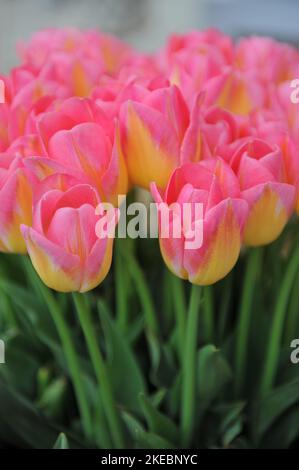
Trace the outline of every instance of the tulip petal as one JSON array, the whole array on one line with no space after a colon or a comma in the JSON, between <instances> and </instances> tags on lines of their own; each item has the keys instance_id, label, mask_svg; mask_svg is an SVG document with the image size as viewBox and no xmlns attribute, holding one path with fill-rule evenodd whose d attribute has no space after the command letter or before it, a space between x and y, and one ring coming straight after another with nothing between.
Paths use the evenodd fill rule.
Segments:
<instances>
[{"instance_id":1,"label":"tulip petal","mask_svg":"<svg viewBox=\"0 0 299 470\"><path fill-rule=\"evenodd\" d=\"M234 266L237 261L240 252L242 241L242 226L247 213L248 207L245 201L234 199L235 200L227 199L211 209L210 209L205 218L203 228L203 246L197 250L185 249L184 266L189 274L189 281L195 284L202 285L209 285L214 283L226 276Z\"/></svg>"},{"instance_id":2,"label":"tulip petal","mask_svg":"<svg viewBox=\"0 0 299 470\"><path fill-rule=\"evenodd\" d=\"M66 292L79 291L81 284L81 264L79 256L68 253L57 245L50 241L33 229L27 226L22 225L21 229L25 240L30 258L35 269L43 281L47 286L60 292Z\"/></svg>"},{"instance_id":3,"label":"tulip petal","mask_svg":"<svg viewBox=\"0 0 299 470\"><path fill-rule=\"evenodd\" d=\"M32 218L32 192L31 185L24 169L19 169L12 174L0 191L0 202L1 206L0 217L0 251L14 253L26 254L27 250L20 229L20 224L24 223L31 224Z\"/></svg>"},{"instance_id":4,"label":"tulip petal","mask_svg":"<svg viewBox=\"0 0 299 470\"><path fill-rule=\"evenodd\" d=\"M132 183L148 188L151 182L155 181L159 187L164 188L172 171L179 164L179 143L174 129L167 122L163 114L149 107L139 103L131 101L123 107L121 114L121 121L124 127L122 131L123 145L124 153L126 157L129 174Z\"/></svg>"},{"instance_id":5,"label":"tulip petal","mask_svg":"<svg viewBox=\"0 0 299 470\"><path fill-rule=\"evenodd\" d=\"M285 226L291 214L294 207L295 192L295 188L291 185L280 183L267 183L269 184L257 186L242 192L242 195L249 204L250 209L248 218L245 225L244 234L244 243L249 246L258 246L268 244L275 240L281 233Z\"/></svg>"},{"instance_id":6,"label":"tulip petal","mask_svg":"<svg viewBox=\"0 0 299 470\"><path fill-rule=\"evenodd\" d=\"M112 257L113 239L111 238L107 238L105 239L97 240L91 252L86 261L83 273L83 277L82 282L80 288L80 292L86 292L94 288L100 284L104 279L107 275L111 266Z\"/></svg>"}]
</instances>

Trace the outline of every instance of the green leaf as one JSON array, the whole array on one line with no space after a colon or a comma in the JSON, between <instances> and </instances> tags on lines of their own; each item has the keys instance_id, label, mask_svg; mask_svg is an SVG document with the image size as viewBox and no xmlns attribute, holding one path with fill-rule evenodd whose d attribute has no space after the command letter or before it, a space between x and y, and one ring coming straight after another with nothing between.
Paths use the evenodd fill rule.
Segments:
<instances>
[{"instance_id":1,"label":"green leaf","mask_svg":"<svg viewBox=\"0 0 299 470\"><path fill-rule=\"evenodd\" d=\"M230 367L220 351L214 345L207 345L199 350L198 355L197 377L198 385L198 391L199 413L202 414L207 409L214 399L218 396L225 386L232 378L232 373Z\"/></svg>"},{"instance_id":2,"label":"green leaf","mask_svg":"<svg viewBox=\"0 0 299 470\"><path fill-rule=\"evenodd\" d=\"M258 442L259 442L263 435L284 412L299 401L299 378L289 383L279 386L265 396L265 398L258 402L253 410L252 423L252 430Z\"/></svg>"},{"instance_id":3,"label":"green leaf","mask_svg":"<svg viewBox=\"0 0 299 470\"><path fill-rule=\"evenodd\" d=\"M174 382L176 375L177 370L174 359L172 349L170 344L165 344L159 343L158 339L152 336L150 344L151 344L152 359L155 357L155 360L152 361L151 381L159 388L167 388L171 387Z\"/></svg>"},{"instance_id":4,"label":"green leaf","mask_svg":"<svg viewBox=\"0 0 299 470\"><path fill-rule=\"evenodd\" d=\"M0 279L0 287L12 300L12 301L22 309L26 308L26 311L30 310L34 312L39 310L42 305L36 298L32 291L20 286L19 284L7 278L8 279Z\"/></svg>"},{"instance_id":5,"label":"green leaf","mask_svg":"<svg viewBox=\"0 0 299 470\"><path fill-rule=\"evenodd\" d=\"M150 431L158 435L163 438L168 440L174 444L177 444L179 440L179 431L177 427L171 419L156 409L148 398L144 395L140 395L140 400L141 404L144 414L146 420Z\"/></svg>"},{"instance_id":6,"label":"green leaf","mask_svg":"<svg viewBox=\"0 0 299 470\"><path fill-rule=\"evenodd\" d=\"M39 367L38 356L42 354L33 349L30 339L25 336L19 334L6 341L6 364L1 365L0 372L1 377L5 379L5 381L17 389L21 393L23 393L29 396L33 396L35 385L35 378Z\"/></svg>"},{"instance_id":7,"label":"green leaf","mask_svg":"<svg viewBox=\"0 0 299 470\"><path fill-rule=\"evenodd\" d=\"M297 405L294 407L292 407L277 420L265 434L260 445L261 448L271 449L276 448L281 448L285 449L290 447L299 436L299 406Z\"/></svg>"},{"instance_id":8,"label":"green leaf","mask_svg":"<svg viewBox=\"0 0 299 470\"><path fill-rule=\"evenodd\" d=\"M50 422L27 400L5 384L1 379L0 382L0 414L1 418L0 439L5 442L7 433L9 433L14 436L14 440L19 446L40 449L45 449L52 448L61 429L57 426ZM85 447L74 437L69 438L71 448L80 448Z\"/></svg>"},{"instance_id":9,"label":"green leaf","mask_svg":"<svg viewBox=\"0 0 299 470\"><path fill-rule=\"evenodd\" d=\"M67 401L67 384L65 378L58 378L53 381L47 386L39 400L38 404L38 408L43 411L46 416L53 418L58 418L62 416L64 412Z\"/></svg>"},{"instance_id":10,"label":"green leaf","mask_svg":"<svg viewBox=\"0 0 299 470\"><path fill-rule=\"evenodd\" d=\"M53 449L69 449L68 439L64 433L60 433L53 447Z\"/></svg>"},{"instance_id":11,"label":"green leaf","mask_svg":"<svg viewBox=\"0 0 299 470\"><path fill-rule=\"evenodd\" d=\"M131 411L140 411L140 407L138 398L140 393L146 391L146 386L136 356L134 355L128 342L105 311L99 307L99 313L104 332L107 355L107 366L110 378L115 395L116 400Z\"/></svg>"},{"instance_id":12,"label":"green leaf","mask_svg":"<svg viewBox=\"0 0 299 470\"><path fill-rule=\"evenodd\" d=\"M243 428L243 424L244 420L243 414L242 414L245 406L245 402L236 402L228 406L223 416L220 427L220 431L222 435L222 442L224 447L228 447L232 442L241 432Z\"/></svg>"},{"instance_id":13,"label":"green leaf","mask_svg":"<svg viewBox=\"0 0 299 470\"><path fill-rule=\"evenodd\" d=\"M167 440L155 434L150 432L146 432L141 424L131 415L129 413L123 412L122 416L130 434L133 440L134 447L145 449L170 449L174 448L172 444Z\"/></svg>"}]
</instances>

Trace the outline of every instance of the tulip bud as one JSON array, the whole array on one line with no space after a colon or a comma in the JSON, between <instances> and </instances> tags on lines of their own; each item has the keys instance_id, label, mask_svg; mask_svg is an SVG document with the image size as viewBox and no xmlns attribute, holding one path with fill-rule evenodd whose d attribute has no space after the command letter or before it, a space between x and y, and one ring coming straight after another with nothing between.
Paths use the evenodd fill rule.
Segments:
<instances>
[{"instance_id":1,"label":"tulip bud","mask_svg":"<svg viewBox=\"0 0 299 470\"><path fill-rule=\"evenodd\" d=\"M20 223L31 224L32 216L32 192L33 176L23 165L22 158L4 154L0 156L0 204L1 208L0 213L0 251L11 253L18 253L22 254L26 253L26 245L23 239L20 229Z\"/></svg>"},{"instance_id":2,"label":"tulip bud","mask_svg":"<svg viewBox=\"0 0 299 470\"><path fill-rule=\"evenodd\" d=\"M159 238L162 255L166 264L174 274L195 284L202 285L212 284L225 277L234 266L238 258L242 242L242 230L248 211L248 204L241 198L238 180L229 166L220 159L216 159L192 164L185 164L173 172L163 198L158 190L156 184L152 184L152 193L157 205L159 216ZM163 218L169 215L169 231L168 236L163 237L162 228L164 222ZM191 217L186 221L184 211L184 206ZM193 239L202 243L192 246L189 242ZM163 210L163 203L167 207L166 216ZM201 212L196 210L198 203L202 208ZM171 210L175 203L175 211Z\"/></svg>"},{"instance_id":3,"label":"tulip bud","mask_svg":"<svg viewBox=\"0 0 299 470\"><path fill-rule=\"evenodd\" d=\"M279 236L290 217L294 208L295 192L294 186L289 184L283 183L283 160L281 152L278 146L271 146L266 142L258 139L254 139L242 144L240 148L236 151L232 159L231 164L239 179L242 195L249 205L249 214L245 225L244 234L244 243L250 246L255 246L264 245L272 242Z\"/></svg>"},{"instance_id":4,"label":"tulip bud","mask_svg":"<svg viewBox=\"0 0 299 470\"><path fill-rule=\"evenodd\" d=\"M43 281L47 286L60 292L71 292L75 291L84 292L91 290L101 283L106 276L110 268L112 257L113 238L105 235L99 239L96 234L95 227L100 218L96 213L96 208L100 202L96 190L90 186L83 183L72 187L64 192L56 189L46 192L39 201L35 209L32 227L22 224L22 231L33 266Z\"/></svg>"}]
</instances>

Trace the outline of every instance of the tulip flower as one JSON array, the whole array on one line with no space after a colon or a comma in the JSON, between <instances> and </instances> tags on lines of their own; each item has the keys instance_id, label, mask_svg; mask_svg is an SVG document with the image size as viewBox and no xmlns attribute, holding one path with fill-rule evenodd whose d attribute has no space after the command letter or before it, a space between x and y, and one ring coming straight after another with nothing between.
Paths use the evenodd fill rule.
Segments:
<instances>
[{"instance_id":1,"label":"tulip flower","mask_svg":"<svg viewBox=\"0 0 299 470\"><path fill-rule=\"evenodd\" d=\"M24 254L27 250L20 229L20 223L31 224L32 216L32 187L34 183L33 175L23 166L22 159L9 154L1 154L0 159L0 251L3 252Z\"/></svg>"},{"instance_id":2,"label":"tulip flower","mask_svg":"<svg viewBox=\"0 0 299 470\"><path fill-rule=\"evenodd\" d=\"M22 225L22 231L33 266L43 281L47 286L60 292L85 292L94 288L104 280L110 268L112 256L113 238L106 235L98 239L95 231L97 223L102 219L95 212L100 201L95 189L85 184L80 184L63 191L55 189L44 193L35 208L32 226Z\"/></svg>"},{"instance_id":3,"label":"tulip flower","mask_svg":"<svg viewBox=\"0 0 299 470\"><path fill-rule=\"evenodd\" d=\"M25 64L37 74L43 70L52 59L59 57L63 59L62 64L66 57L79 57L84 60L93 60L94 66L99 66L103 73L116 74L121 66L127 62L134 54L131 48L119 39L110 35L91 30L87 31L81 31L74 28L68 28L60 29L50 28L36 33L27 44L19 44L19 52Z\"/></svg>"},{"instance_id":4,"label":"tulip flower","mask_svg":"<svg viewBox=\"0 0 299 470\"><path fill-rule=\"evenodd\" d=\"M154 182L150 187L157 206L159 217L159 238L162 255L167 266L174 274L195 284L202 285L212 284L225 277L234 266L238 258L242 242L242 231L248 210L248 203L241 198L239 182L231 168L220 158L196 163L186 164L175 170L170 179L163 197ZM184 207L189 207L190 217L184 217ZM163 237L163 225L166 221L169 226ZM202 210L197 213L196 204L201 204ZM190 240L202 242L191 246Z\"/></svg>"},{"instance_id":5,"label":"tulip flower","mask_svg":"<svg viewBox=\"0 0 299 470\"><path fill-rule=\"evenodd\" d=\"M242 116L247 116L256 109L259 109L265 105L267 98L267 91L258 80L248 76L232 67L223 70L223 72L217 76L212 78L206 82L201 91L205 92L205 102L206 106L211 106L215 105L219 107L224 108L232 113Z\"/></svg>"},{"instance_id":6,"label":"tulip flower","mask_svg":"<svg viewBox=\"0 0 299 470\"><path fill-rule=\"evenodd\" d=\"M271 94L271 101L269 107L273 114L275 114L285 121L287 127L290 135L294 142L297 147L299 146L299 115L298 108L299 104L292 101L292 95L295 89L296 88L291 87L292 81L290 80L283 83L276 87ZM298 63L298 77L299 75L299 61Z\"/></svg>"},{"instance_id":7,"label":"tulip flower","mask_svg":"<svg viewBox=\"0 0 299 470\"><path fill-rule=\"evenodd\" d=\"M233 114L225 109L214 106L206 108L202 106L198 108L197 124L201 139L201 157L204 158L214 157L220 155L224 160L229 161L237 147L239 147L241 142L246 139L251 135L247 125L247 120L239 116Z\"/></svg>"},{"instance_id":8,"label":"tulip flower","mask_svg":"<svg viewBox=\"0 0 299 470\"><path fill-rule=\"evenodd\" d=\"M157 56L157 62L162 70L169 79L171 83L177 85L180 89L189 105L192 106L195 97L201 91L208 80L221 74L226 67L232 65L233 59L233 44L231 38L212 29L201 32L195 31L185 35L172 35L168 41L166 46Z\"/></svg>"},{"instance_id":9,"label":"tulip flower","mask_svg":"<svg viewBox=\"0 0 299 470\"><path fill-rule=\"evenodd\" d=\"M8 131L7 127L8 125L9 108L6 103L2 103L1 105L0 103L0 152L4 152L7 148L9 144Z\"/></svg>"},{"instance_id":10,"label":"tulip flower","mask_svg":"<svg viewBox=\"0 0 299 470\"><path fill-rule=\"evenodd\" d=\"M185 50L192 50L196 54L201 54L205 47L212 47L216 49L219 55L221 55L223 63L228 65L232 63L234 55L234 46L231 37L213 28L211 28L201 31L192 31L186 34L175 34L171 35L167 42L166 48L161 52L165 55L165 60L170 60L176 54Z\"/></svg>"},{"instance_id":11,"label":"tulip flower","mask_svg":"<svg viewBox=\"0 0 299 470\"><path fill-rule=\"evenodd\" d=\"M279 236L290 217L294 208L295 192L294 186L283 182L283 176L284 172L282 155L278 146L272 146L266 142L259 139L251 139L242 144L232 157L231 165L239 179L242 196L249 204L249 213L244 230L244 243L250 246L255 246L264 245L272 242Z\"/></svg>"},{"instance_id":12,"label":"tulip flower","mask_svg":"<svg viewBox=\"0 0 299 470\"><path fill-rule=\"evenodd\" d=\"M42 31L33 36L29 43L20 45L19 50L26 68L43 81L55 83L68 89L68 96L88 97L103 75L116 76L124 65L138 62L140 54L133 52L131 48L115 37L93 31L83 32L75 29L67 28L62 30L56 29L50 29Z\"/></svg>"},{"instance_id":13,"label":"tulip flower","mask_svg":"<svg viewBox=\"0 0 299 470\"><path fill-rule=\"evenodd\" d=\"M281 113L268 109L264 109L252 114L248 123L249 127L248 134L262 139L272 145L276 145L280 148L283 159L284 173L283 181L295 186L296 190L296 210L299 215L299 169L298 148L291 129L285 116Z\"/></svg>"},{"instance_id":14,"label":"tulip flower","mask_svg":"<svg viewBox=\"0 0 299 470\"><path fill-rule=\"evenodd\" d=\"M116 205L118 201L118 195L127 193L128 189L127 171L121 150L118 129L111 124L99 107L88 99L71 98L62 103L58 110L45 113L41 117L38 123L38 132L41 139L45 157L35 157L26 159L26 165L32 169L40 179L55 173L66 173L75 177L79 180L90 184L96 187L102 200L111 202Z\"/></svg>"},{"instance_id":15,"label":"tulip flower","mask_svg":"<svg viewBox=\"0 0 299 470\"><path fill-rule=\"evenodd\" d=\"M56 84L38 79L34 79L22 87L12 98L10 105L7 121L7 129L9 141L11 144L18 138L25 135L36 133L36 118L49 109L55 100L59 98L63 98L67 96L65 88Z\"/></svg>"},{"instance_id":16,"label":"tulip flower","mask_svg":"<svg viewBox=\"0 0 299 470\"><path fill-rule=\"evenodd\" d=\"M149 93L141 102L130 100L122 106L120 115L121 135L121 141L131 183L148 189L151 182L155 181L158 187L164 189L172 172L182 161L186 161L186 153L189 153L188 158L200 158L200 155L190 154L189 149L192 139L194 153L198 138L194 129L195 123L190 118L190 114L185 102L179 90L175 85L167 88L159 88Z\"/></svg>"},{"instance_id":17,"label":"tulip flower","mask_svg":"<svg viewBox=\"0 0 299 470\"><path fill-rule=\"evenodd\" d=\"M263 82L266 86L273 83L278 84L291 79L294 77L294 65L299 62L299 55L297 50L293 47L287 44L281 43L270 38L264 37L252 37L243 39L236 45L235 60L237 67L248 74L248 76L256 78Z\"/></svg>"}]
</instances>

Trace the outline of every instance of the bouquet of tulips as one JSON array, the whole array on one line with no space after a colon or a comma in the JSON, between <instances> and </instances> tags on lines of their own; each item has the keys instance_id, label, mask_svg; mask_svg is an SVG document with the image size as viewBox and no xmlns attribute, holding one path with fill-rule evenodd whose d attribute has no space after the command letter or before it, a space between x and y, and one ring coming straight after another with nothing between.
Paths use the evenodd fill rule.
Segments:
<instances>
[{"instance_id":1,"label":"bouquet of tulips","mask_svg":"<svg viewBox=\"0 0 299 470\"><path fill-rule=\"evenodd\" d=\"M298 286L299 254L299 231L295 213L299 208L299 95L296 85L299 72L299 49L264 37L250 37L236 41L216 30L195 31L185 35L173 35L159 51L145 55L111 36L95 31L60 30L52 29L36 33L28 43L19 45L21 63L7 75L1 75L5 94L0 109L0 295L1 301L0 336L6 344L6 364L0 366L0 443L31 447L167 448L176 447L289 447L299 438L299 369L290 360L290 343L299 331ZM134 202L153 199L157 209L159 248L155 240L147 239L147 226L136 240L115 235L124 198ZM180 209L189 206L189 216L186 221ZM163 233L165 213L168 217L168 234ZM189 239L199 234L199 242L193 246Z\"/></svg>"}]
</instances>

